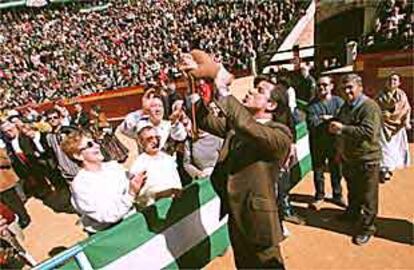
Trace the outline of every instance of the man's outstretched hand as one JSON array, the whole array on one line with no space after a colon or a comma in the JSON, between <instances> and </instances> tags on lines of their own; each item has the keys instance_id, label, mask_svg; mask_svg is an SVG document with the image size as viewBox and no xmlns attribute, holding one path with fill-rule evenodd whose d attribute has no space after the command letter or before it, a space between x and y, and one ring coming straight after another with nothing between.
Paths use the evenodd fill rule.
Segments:
<instances>
[{"instance_id":1,"label":"man's outstretched hand","mask_svg":"<svg viewBox=\"0 0 414 270\"><path fill-rule=\"evenodd\" d=\"M190 54L183 54L181 60L180 69L192 75L196 78L205 78L214 79L216 78L220 68L220 64L215 62L206 52L196 49L192 50Z\"/></svg>"}]
</instances>

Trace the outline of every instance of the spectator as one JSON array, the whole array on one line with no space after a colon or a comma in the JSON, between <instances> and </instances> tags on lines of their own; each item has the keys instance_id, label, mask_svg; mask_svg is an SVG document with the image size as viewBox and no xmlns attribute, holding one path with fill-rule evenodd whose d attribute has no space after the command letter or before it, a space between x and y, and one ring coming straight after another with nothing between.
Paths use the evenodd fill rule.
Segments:
<instances>
[{"instance_id":1,"label":"spectator","mask_svg":"<svg viewBox=\"0 0 414 270\"><path fill-rule=\"evenodd\" d=\"M142 127L138 131L139 142L144 152L138 156L131 168L130 173L134 175L145 173L147 180L137 197L137 202L140 207L145 207L151 205L157 200L162 198L179 196L180 189L182 188L181 181L177 169L177 164L174 158L160 150L161 138L158 134L156 129L148 123L142 123Z\"/></svg>"},{"instance_id":2,"label":"spectator","mask_svg":"<svg viewBox=\"0 0 414 270\"><path fill-rule=\"evenodd\" d=\"M181 52L186 52L193 48L205 49L228 67L235 70L248 70L251 65L254 54L259 54L271 48L272 44L280 44L287 32L286 23L304 14L300 0L266 1L221 1L210 5L186 0L178 1L137 1L133 5L123 1L111 1L112 6L99 12L81 13L75 7L67 6L55 8L7 10L1 14L0 36L0 78L0 88L12 94L6 98L8 106L13 107L31 102L35 103L63 98L70 98L91 93L134 85L148 85L158 79L165 80L165 75L174 78L178 73L176 64Z\"/></svg>"},{"instance_id":3,"label":"spectator","mask_svg":"<svg viewBox=\"0 0 414 270\"><path fill-rule=\"evenodd\" d=\"M21 198L18 194L16 190L18 183L19 179L11 166L11 162L4 148L0 146L0 202L5 204L17 214L19 218L19 224L21 228L25 228L31 223L31 219L27 211ZM0 223L0 227L4 225ZM1 234L1 228L0 229Z\"/></svg>"},{"instance_id":4,"label":"spectator","mask_svg":"<svg viewBox=\"0 0 414 270\"><path fill-rule=\"evenodd\" d=\"M63 106L62 102L57 102L54 104L54 108L59 111L60 114L62 118L62 126L70 126L71 124L71 117L69 111Z\"/></svg>"},{"instance_id":5,"label":"spectator","mask_svg":"<svg viewBox=\"0 0 414 270\"><path fill-rule=\"evenodd\" d=\"M341 216L341 220L350 221L354 225L355 233L353 237L353 242L358 245L365 245L376 232L375 220L378 212L378 192L381 152L380 142L381 124L381 111L378 105L374 101L363 94L363 86L361 77L355 74L344 75L341 81L341 87L346 102L338 114L338 121L331 121L329 125L329 132L333 134L339 135L342 142L341 152L343 161L343 174L347 183L348 191L348 206L346 212Z\"/></svg>"},{"instance_id":6,"label":"spectator","mask_svg":"<svg viewBox=\"0 0 414 270\"><path fill-rule=\"evenodd\" d=\"M365 50L373 51L384 50L408 49L413 48L413 38L412 31L413 19L412 21L413 13L413 2L404 0L400 1L389 0L385 2L384 6L378 17L375 20L374 30L368 36L373 38L366 38L362 44Z\"/></svg>"},{"instance_id":7,"label":"spectator","mask_svg":"<svg viewBox=\"0 0 414 270\"><path fill-rule=\"evenodd\" d=\"M18 129L16 125L6 120L0 124L1 131L4 133L4 142L6 146L7 152L14 170L21 180L24 192L32 194L44 200L50 191L49 186L45 178L48 170L42 159L39 158L43 152L39 144L34 142L34 138L24 134Z\"/></svg>"},{"instance_id":8,"label":"spectator","mask_svg":"<svg viewBox=\"0 0 414 270\"><path fill-rule=\"evenodd\" d=\"M72 125L78 128L87 129L89 126L90 122L88 113L84 111L82 105L79 103L75 103L74 105L75 113L76 114L71 117L72 119Z\"/></svg>"},{"instance_id":9,"label":"spectator","mask_svg":"<svg viewBox=\"0 0 414 270\"><path fill-rule=\"evenodd\" d=\"M85 230L89 233L93 233L107 228L119 222L124 218L135 212L133 206L134 199L141 189L145 182L146 178L145 173L139 173L129 181L126 172L121 165L114 161L107 162L103 162L103 156L100 150L100 146L91 139L79 131L75 131L67 136L62 143L62 148L65 154L78 163L81 168L79 172L71 183L72 199L72 203L77 212L81 215L81 221Z\"/></svg>"},{"instance_id":10,"label":"spectator","mask_svg":"<svg viewBox=\"0 0 414 270\"><path fill-rule=\"evenodd\" d=\"M275 106L276 106L272 114L273 121L283 124L288 127L293 137L295 137L296 133L295 124L291 108L289 106L289 97L286 93L286 79L279 80L279 84L277 84L277 79L271 76L267 77L257 76L254 81L254 86L259 92L264 90L266 85L270 89L272 89L272 94L271 99ZM280 171L278 177L279 180L277 184L277 201L279 209L279 215L282 220L300 225L305 225L305 220L295 212L290 200L289 193L292 184L291 181L291 169L297 161L295 145L293 142L290 146L289 153L286 159L280 165ZM282 224L284 237L289 234L287 227Z\"/></svg>"},{"instance_id":11,"label":"spectator","mask_svg":"<svg viewBox=\"0 0 414 270\"><path fill-rule=\"evenodd\" d=\"M90 129L92 133L93 138L100 143L102 152L104 155L106 160L115 160L122 164L128 157L128 150L121 142L112 132L112 128L105 115L101 110L100 106L94 105L91 109L90 113L91 117L90 122Z\"/></svg>"},{"instance_id":12,"label":"spectator","mask_svg":"<svg viewBox=\"0 0 414 270\"><path fill-rule=\"evenodd\" d=\"M310 133L310 142L313 168L314 174L315 200L310 206L319 211L325 197L324 173L327 159L330 174L332 190L332 201L336 204L343 207L346 206L343 200L341 184L340 182L342 177L341 166L338 156L335 136L328 132L329 121L336 118L339 111L344 102L341 98L332 94L334 88L333 79L328 76L323 76L318 79L317 88L317 96L309 103L307 111L307 122Z\"/></svg>"},{"instance_id":13,"label":"spectator","mask_svg":"<svg viewBox=\"0 0 414 270\"><path fill-rule=\"evenodd\" d=\"M173 110L172 109L173 104L178 100L182 100L181 96L179 94L176 90L176 85L174 81L171 81L167 83L165 95L166 99L164 103L165 115L168 116L172 113Z\"/></svg>"},{"instance_id":14,"label":"spectator","mask_svg":"<svg viewBox=\"0 0 414 270\"><path fill-rule=\"evenodd\" d=\"M164 120L164 108L162 100L160 96L154 95L150 102L148 118L141 118L139 125L149 124L153 126L157 132L158 136L160 136L160 149L167 149L166 144L168 139L170 138L174 141L183 142L187 137L187 133L183 124L179 121L183 114L182 107L178 106L170 117L173 120Z\"/></svg>"},{"instance_id":15,"label":"spectator","mask_svg":"<svg viewBox=\"0 0 414 270\"><path fill-rule=\"evenodd\" d=\"M404 91L400 89L401 82L400 79L400 75L393 73L388 77L386 86L379 94L376 99L377 102L381 109L383 122L382 128L381 139L382 156L381 165L381 181L384 182L389 180L392 178L393 172L396 168L402 168L408 166L410 163L410 157L407 133L406 130L411 128L410 121L411 107Z\"/></svg>"},{"instance_id":16,"label":"spectator","mask_svg":"<svg viewBox=\"0 0 414 270\"><path fill-rule=\"evenodd\" d=\"M307 66L303 66L300 68L301 74L299 81L298 92L297 94L298 98L304 101L309 102L316 96L316 82L312 75L310 73L310 68Z\"/></svg>"},{"instance_id":17,"label":"spectator","mask_svg":"<svg viewBox=\"0 0 414 270\"><path fill-rule=\"evenodd\" d=\"M45 114L48 122L52 128L51 132L46 135L46 139L48 147L53 151L53 155L55 160L57 164L57 168L64 179L68 182L72 181L77 174L79 170L79 166L70 159L63 151L61 147L61 144L64 139L69 133L74 131L75 129L72 127L63 126L63 118L59 110L53 108L45 112Z\"/></svg>"},{"instance_id":18,"label":"spectator","mask_svg":"<svg viewBox=\"0 0 414 270\"><path fill-rule=\"evenodd\" d=\"M206 132L199 129L197 137L193 139L191 138L186 141L184 155L184 162L183 166L186 171L193 179L197 179L209 177L212 173L218 158L220 150L222 147L223 140L211 134Z\"/></svg>"},{"instance_id":19,"label":"spectator","mask_svg":"<svg viewBox=\"0 0 414 270\"><path fill-rule=\"evenodd\" d=\"M22 135L26 136L32 140L32 145L37 150L33 153L37 159L37 161L42 167L42 173L53 186L55 192L69 192L66 185L65 181L59 172L56 165L56 161L50 148L47 142L47 138L48 133L39 131L34 127L26 123L19 128Z\"/></svg>"},{"instance_id":20,"label":"spectator","mask_svg":"<svg viewBox=\"0 0 414 270\"><path fill-rule=\"evenodd\" d=\"M291 124L296 124L300 122L301 121L301 117L297 105L296 95L296 91L292 84L290 80L287 76L283 76L276 80L279 90L286 95L287 106L290 111L290 113L292 117L293 123Z\"/></svg>"},{"instance_id":21,"label":"spectator","mask_svg":"<svg viewBox=\"0 0 414 270\"><path fill-rule=\"evenodd\" d=\"M118 127L121 133L128 137L133 139L137 139L137 130L138 124L143 116L148 117L149 112L151 103L151 100L155 94L155 89L151 88L151 89L146 90L142 97L141 104L141 109L135 111L130 113L126 116L124 120Z\"/></svg>"}]
</instances>

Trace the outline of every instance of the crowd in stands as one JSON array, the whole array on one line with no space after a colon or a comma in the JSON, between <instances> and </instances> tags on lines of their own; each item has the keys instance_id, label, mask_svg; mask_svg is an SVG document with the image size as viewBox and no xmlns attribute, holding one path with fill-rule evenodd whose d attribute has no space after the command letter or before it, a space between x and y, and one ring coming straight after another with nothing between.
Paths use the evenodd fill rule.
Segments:
<instances>
[{"instance_id":1,"label":"crowd in stands","mask_svg":"<svg viewBox=\"0 0 414 270\"><path fill-rule=\"evenodd\" d=\"M6 170L15 172L12 184L1 190L1 201L13 210L19 217L19 225L24 228L32 221L23 204L30 195L42 200L56 211L75 212L80 216L83 227L87 233L92 234L112 226L136 211L146 207L163 198L179 198L183 187L196 180L210 176L219 157L219 153L224 140L200 129L197 133L189 119L191 106L186 106L188 98L172 93L168 94L157 86L146 90L142 98L142 108L129 114L118 127L119 132L136 140L138 155L129 171L122 165L130 153L122 143L105 117L105 108L95 106L87 113L80 104L75 104L75 111L72 115L58 101L52 109L41 114L29 108L24 112L11 111L0 121L0 147L1 161L0 172L4 177ZM303 121L304 112L298 112L295 99L297 95L307 97L310 103L306 113L310 131L312 159L319 161L314 163L316 198L310 206L318 211L325 198L323 172L326 162L330 162L331 174L334 193L331 202L343 207L347 206L342 194L340 169L342 165L340 155L341 148L336 141L341 125L336 119L347 103L332 94L334 82L329 76L323 76L316 81L309 73L308 68L302 68L302 75L306 80L302 88L295 90L290 78L275 74L255 78L255 86L260 92L249 92L243 100L243 105L256 104L265 86L270 87L274 93L271 98L277 105L272 113L273 120L284 124L287 131L294 136L296 123ZM381 160L383 181L390 180L394 169L410 164L407 159L408 149L406 129L410 129L410 106L404 93L400 88L401 83L399 74L392 74L376 102L380 105L377 112L381 112L387 124L384 132L373 141L384 149L388 146L390 160ZM289 200L290 171L296 160L295 144L291 144L291 150L281 167L278 185L278 200L280 215L283 220L303 225L306 221L294 212ZM359 103L369 98L362 94L362 81L358 75L351 75L358 81L353 81L353 86L359 85ZM214 115L220 119L220 112L213 111ZM353 154L351 146L345 150ZM331 122L335 122L336 128L331 127ZM375 126L375 130L380 130L382 126ZM223 78L232 78L227 75Z\"/></svg>"},{"instance_id":2,"label":"crowd in stands","mask_svg":"<svg viewBox=\"0 0 414 270\"><path fill-rule=\"evenodd\" d=\"M175 63L181 52L187 52L192 48L201 48L212 54L230 69L243 70L249 69L253 58L259 53L267 50L272 44L280 42L285 35L287 23L305 13L298 0L270 1L223 1L212 3L187 1L137 1L133 4L122 1L110 1L111 6L103 11L82 13L75 7L69 5L55 8L6 10L2 11L0 29L0 92L4 106L17 106L31 102L38 103L43 101L71 97L134 85L143 85L168 78L178 73Z\"/></svg>"},{"instance_id":3,"label":"crowd in stands","mask_svg":"<svg viewBox=\"0 0 414 270\"><path fill-rule=\"evenodd\" d=\"M134 212L150 205L163 198L179 198L183 187L196 180L209 177L213 172L224 140L203 130L196 130L189 117L192 103L201 102L209 103L215 94L211 87L202 80L198 81L201 96L183 97L178 94L173 83L167 79L175 73L182 53L197 47L202 48L230 69L247 69L252 58L282 38L285 24L298 12L297 1L246 2L230 1L212 5L187 1L168 2L160 1L138 1L136 5L116 3L103 12L79 13L71 8L10 12L0 15L6 23L1 25L0 48L0 86L3 103L1 110L31 101L37 102L81 95L136 84L150 84L143 95L140 110L129 113L118 127L112 127L105 115L105 109L95 105L88 113L80 104L75 104L73 115L58 101L53 108L41 113L29 107L21 111L7 109L0 119L0 179L8 179L10 183L0 188L0 200L18 215L20 227L25 228L30 224L31 218L24 205L28 197L35 196L57 211L77 212L85 231L92 234L117 224ZM350 205L356 193L348 195L348 203L344 200L341 184L341 162L365 159L342 159L345 153L351 156L375 152L375 163L358 164L359 170L382 166L382 181L390 180L395 169L408 165L408 150L406 129L410 129L410 104L401 88L401 77L397 74L391 74L377 100L373 101L363 94L362 78L355 74L346 75L340 86L346 100L331 94L336 84L331 77L323 76L316 80L305 65L301 70L300 83L282 72L254 78L256 91L249 91L241 103L253 113L256 108L246 106L250 104L273 107L271 111L261 108L289 138L290 151L279 165L278 201L282 219L302 225L306 222L292 210L289 197L291 169L297 160L294 141L296 124L306 119L309 127L312 158L314 162L315 201L309 206L318 211L325 198L324 171L326 164L330 167L333 189L332 202L341 207L354 207L354 215L364 214L359 205ZM351 107L358 107L367 103L373 113L360 115L374 117L363 134L354 131L354 123L341 123L339 119L350 119ZM139 154L128 171L123 164L130 154L114 130L135 140ZM221 98L229 94L227 87L232 77L222 65L215 75L226 81ZM226 120L223 112L203 105L203 108L220 120ZM387 157L399 157L398 160L380 160L380 147L389 149ZM310 103L305 112L298 109L296 96ZM342 136L348 136L348 148L342 148L336 141ZM374 208L368 225L373 230L377 207L370 205ZM220 80L214 80L217 89L222 90ZM0 214L0 228L4 227L5 220ZM239 109L251 120L247 109ZM239 102L230 96L239 108L243 108ZM364 245L372 234L367 239L357 240ZM254 123L262 127L261 118ZM348 163L347 172L353 169Z\"/></svg>"},{"instance_id":4,"label":"crowd in stands","mask_svg":"<svg viewBox=\"0 0 414 270\"><path fill-rule=\"evenodd\" d=\"M363 44L364 51L378 51L390 49L414 49L414 12L413 8L414 2L407 0L386 0L383 5L380 5L380 11L378 12L378 16L375 20L374 28L371 34L364 37Z\"/></svg>"}]
</instances>

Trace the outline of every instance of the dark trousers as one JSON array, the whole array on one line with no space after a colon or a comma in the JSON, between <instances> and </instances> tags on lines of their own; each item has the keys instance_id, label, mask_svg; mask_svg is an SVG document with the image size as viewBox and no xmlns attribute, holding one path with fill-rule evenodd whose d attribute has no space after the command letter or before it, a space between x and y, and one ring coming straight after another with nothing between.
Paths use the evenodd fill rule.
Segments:
<instances>
[{"instance_id":1,"label":"dark trousers","mask_svg":"<svg viewBox=\"0 0 414 270\"><path fill-rule=\"evenodd\" d=\"M15 188L14 187L0 193L0 201L9 207L12 211L18 215L19 219L19 223L22 224L30 220L30 217L20 197L17 193Z\"/></svg>"},{"instance_id":2,"label":"dark trousers","mask_svg":"<svg viewBox=\"0 0 414 270\"><path fill-rule=\"evenodd\" d=\"M277 184L277 200L279 212L279 216L282 220L284 216L289 216L294 214L293 212L293 208L290 202L289 195L289 191L291 186L290 177L290 171L289 171L282 169L281 170L279 174L279 180Z\"/></svg>"},{"instance_id":3,"label":"dark trousers","mask_svg":"<svg viewBox=\"0 0 414 270\"><path fill-rule=\"evenodd\" d=\"M46 172L46 176L56 190L67 189L68 187L68 185L64 177L62 176L60 171L56 168L51 168Z\"/></svg>"},{"instance_id":4,"label":"dark trousers","mask_svg":"<svg viewBox=\"0 0 414 270\"><path fill-rule=\"evenodd\" d=\"M348 208L347 210L348 214L355 218L357 221L359 233L374 234L376 229L374 224L378 211L379 172L380 172L379 162L362 162L344 163L343 169L343 173L346 180L348 191Z\"/></svg>"},{"instance_id":5,"label":"dark trousers","mask_svg":"<svg viewBox=\"0 0 414 270\"><path fill-rule=\"evenodd\" d=\"M281 269L285 269L279 245L275 246L267 247L254 246L251 242L247 240L243 233L242 234L237 226L230 217L228 222L230 239L234 254L234 258L237 269L258 269L262 268Z\"/></svg>"},{"instance_id":6,"label":"dark trousers","mask_svg":"<svg viewBox=\"0 0 414 270\"><path fill-rule=\"evenodd\" d=\"M312 158L314 174L315 198L317 200L324 199L325 195L325 180L324 173L326 165L326 161L328 161L328 166L330 174L331 183L333 194L333 198L337 199L342 198L342 188L340 183L342 176L342 170L341 165L334 160L335 156L333 144L331 149L326 146L322 146L318 149L313 151Z\"/></svg>"}]
</instances>

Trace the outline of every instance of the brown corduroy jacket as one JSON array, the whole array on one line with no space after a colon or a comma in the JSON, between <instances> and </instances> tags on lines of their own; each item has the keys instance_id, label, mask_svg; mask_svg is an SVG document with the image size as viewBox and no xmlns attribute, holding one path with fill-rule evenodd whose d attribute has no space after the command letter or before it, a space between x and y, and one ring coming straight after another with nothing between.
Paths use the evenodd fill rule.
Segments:
<instances>
[{"instance_id":1,"label":"brown corduroy jacket","mask_svg":"<svg viewBox=\"0 0 414 270\"><path fill-rule=\"evenodd\" d=\"M200 101L196 105L196 111L197 123L201 129L225 139L217 164L211 177L212 183L222 202L222 214L226 213L230 214L230 220L235 223L239 230L249 241L252 245L267 246L277 246L282 239L282 235L275 192L275 183L278 178L279 166L285 159L292 141L290 131L286 126L270 121L264 124L258 123L247 109L237 100L232 96L227 96L219 104L224 116L216 118Z\"/></svg>"}]
</instances>

